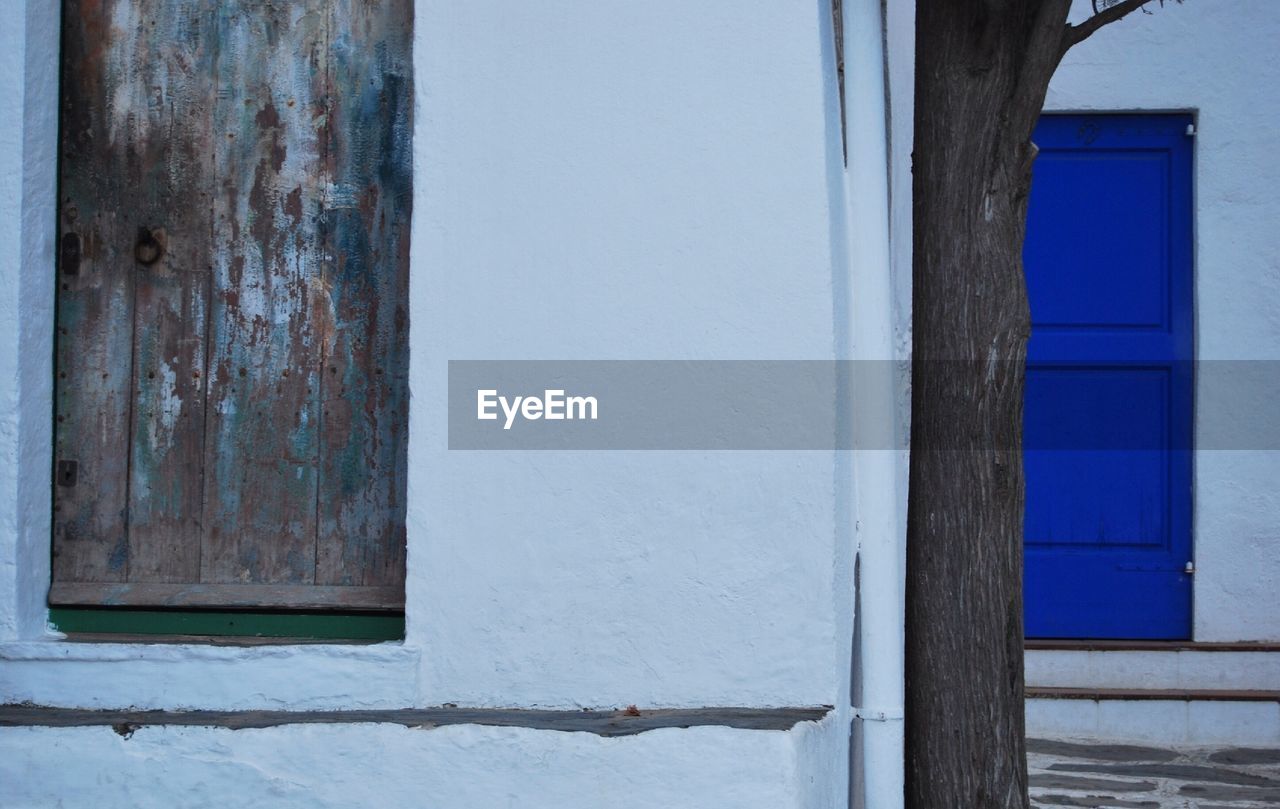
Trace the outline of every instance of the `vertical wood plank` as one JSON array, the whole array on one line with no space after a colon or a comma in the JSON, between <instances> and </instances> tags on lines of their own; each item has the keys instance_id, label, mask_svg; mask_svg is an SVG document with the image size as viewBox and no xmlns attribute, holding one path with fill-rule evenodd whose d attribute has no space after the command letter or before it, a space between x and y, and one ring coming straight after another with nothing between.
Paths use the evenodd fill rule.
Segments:
<instances>
[{"instance_id":1,"label":"vertical wood plank","mask_svg":"<svg viewBox=\"0 0 1280 809\"><path fill-rule=\"evenodd\" d=\"M333 187L327 218L329 230L328 259L323 266L333 327L324 333L317 559L317 583L347 585L400 585L404 580L407 408L408 253L412 190L412 0L333 0L333 37L330 45L328 155Z\"/></svg>"},{"instance_id":2,"label":"vertical wood plank","mask_svg":"<svg viewBox=\"0 0 1280 809\"><path fill-rule=\"evenodd\" d=\"M128 551L126 518L133 312L133 237L136 226L137 190L143 182L146 144L137 112L115 98L126 77L104 48L113 24L114 4L87 0L65 0L63 17L60 158L60 216L56 351L53 577L57 581L120 582L128 575Z\"/></svg>"},{"instance_id":3,"label":"vertical wood plank","mask_svg":"<svg viewBox=\"0 0 1280 809\"><path fill-rule=\"evenodd\" d=\"M117 0L117 24L110 43L110 62L129 66L116 91L117 99L126 94L142 125L147 160L136 212L144 229L137 236L144 260L154 256L154 263L135 262L133 381L129 483L129 582L198 582L202 523L206 337L211 251L210 118L213 99L210 77L216 43L209 41L211 10L182 0Z\"/></svg>"},{"instance_id":4,"label":"vertical wood plank","mask_svg":"<svg viewBox=\"0 0 1280 809\"><path fill-rule=\"evenodd\" d=\"M314 0L280 3L230 0L216 4L215 34L219 49L213 70L216 92L212 173L218 184L214 195L213 258L205 490L205 531L200 580L211 583L314 583L315 574L316 498L320 349L317 299L323 298L318 268L322 256L323 138L325 107L326 2Z\"/></svg>"}]
</instances>

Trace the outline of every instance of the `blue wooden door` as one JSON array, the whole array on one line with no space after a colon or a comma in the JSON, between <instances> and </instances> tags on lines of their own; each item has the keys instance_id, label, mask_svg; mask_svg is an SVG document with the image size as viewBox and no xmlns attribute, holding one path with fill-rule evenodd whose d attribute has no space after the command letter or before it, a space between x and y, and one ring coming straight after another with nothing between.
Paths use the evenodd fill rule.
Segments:
<instances>
[{"instance_id":1,"label":"blue wooden door","mask_svg":"<svg viewBox=\"0 0 1280 809\"><path fill-rule=\"evenodd\" d=\"M1035 165L1024 254L1033 325L1029 349L1024 419L1027 506L1025 524L1027 637L1180 639L1191 637L1191 475L1193 318L1191 194L1192 144L1190 115L1053 115L1042 118L1034 138L1041 150Z\"/></svg>"}]
</instances>

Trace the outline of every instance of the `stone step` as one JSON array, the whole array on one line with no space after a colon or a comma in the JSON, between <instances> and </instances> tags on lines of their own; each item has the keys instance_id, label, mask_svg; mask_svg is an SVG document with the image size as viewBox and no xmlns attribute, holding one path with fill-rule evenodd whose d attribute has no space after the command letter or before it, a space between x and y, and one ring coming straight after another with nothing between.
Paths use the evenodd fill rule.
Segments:
<instances>
[{"instance_id":1,"label":"stone step","mask_svg":"<svg viewBox=\"0 0 1280 809\"><path fill-rule=\"evenodd\" d=\"M1026 693L1028 699L1071 699L1096 701L1111 700L1131 701L1135 700L1257 702L1280 702L1280 690L1206 689L1144 689L1051 687L1027 686Z\"/></svg>"},{"instance_id":2,"label":"stone step","mask_svg":"<svg viewBox=\"0 0 1280 809\"><path fill-rule=\"evenodd\" d=\"M1048 688L1160 690L1192 691L1268 691L1280 689L1280 647L1275 644L1215 644L1124 642L1040 642L1028 642L1026 654L1026 681L1029 687Z\"/></svg>"},{"instance_id":3,"label":"stone step","mask_svg":"<svg viewBox=\"0 0 1280 809\"><path fill-rule=\"evenodd\" d=\"M1027 690L1026 717L1028 735L1051 738L1079 737L1115 741L1128 741L1182 745L1280 745L1280 691L1265 689L1056 688L1029 686Z\"/></svg>"}]
</instances>

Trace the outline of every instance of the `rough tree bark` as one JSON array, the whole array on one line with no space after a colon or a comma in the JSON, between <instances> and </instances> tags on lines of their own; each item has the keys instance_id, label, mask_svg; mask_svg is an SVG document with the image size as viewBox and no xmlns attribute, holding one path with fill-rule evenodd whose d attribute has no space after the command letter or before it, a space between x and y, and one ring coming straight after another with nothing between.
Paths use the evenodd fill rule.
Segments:
<instances>
[{"instance_id":1,"label":"rough tree bark","mask_svg":"<svg viewBox=\"0 0 1280 809\"><path fill-rule=\"evenodd\" d=\"M1022 553L1023 479L1021 444L1024 369L1030 318L1021 258L1034 149L1030 139L1053 73L1066 50L1103 26L1139 9L1148 0L1122 0L1075 27L1066 23L1072 0L918 0L917 13L914 170L913 373L906 604L906 804L909 809L978 809L1028 806L1024 729Z\"/></svg>"}]
</instances>

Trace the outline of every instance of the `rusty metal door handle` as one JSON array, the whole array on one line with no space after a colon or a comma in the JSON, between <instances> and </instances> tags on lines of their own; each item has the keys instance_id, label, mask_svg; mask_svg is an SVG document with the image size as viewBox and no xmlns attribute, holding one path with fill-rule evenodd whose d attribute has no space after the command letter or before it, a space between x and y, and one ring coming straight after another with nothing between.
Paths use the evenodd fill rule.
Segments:
<instances>
[{"instance_id":1,"label":"rusty metal door handle","mask_svg":"<svg viewBox=\"0 0 1280 809\"><path fill-rule=\"evenodd\" d=\"M152 266L161 259L165 251L166 235L163 228L152 229L145 227L139 227L134 250L135 259L144 266Z\"/></svg>"}]
</instances>

